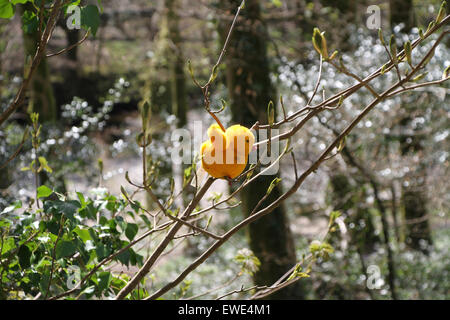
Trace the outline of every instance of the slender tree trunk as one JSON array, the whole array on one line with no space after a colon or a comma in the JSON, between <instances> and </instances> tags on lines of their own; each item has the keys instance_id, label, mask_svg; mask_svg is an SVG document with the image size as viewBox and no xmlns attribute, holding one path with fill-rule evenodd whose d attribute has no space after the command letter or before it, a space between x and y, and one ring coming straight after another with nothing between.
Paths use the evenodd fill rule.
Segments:
<instances>
[{"instance_id":1,"label":"slender tree trunk","mask_svg":"<svg viewBox=\"0 0 450 320\"><path fill-rule=\"evenodd\" d=\"M162 20L158 38L158 54L152 68L153 73L151 76L152 80L152 101L158 104L160 100L154 92L159 90L159 86L164 85L169 92L161 98L169 100L168 106L170 111L176 116L178 121L177 125L182 128L186 123L186 114L187 110L186 103L186 78L184 70L186 65L183 55L182 48L178 11L180 4L178 0L164 0L164 10L162 14Z\"/></svg>"},{"instance_id":2,"label":"slender tree trunk","mask_svg":"<svg viewBox=\"0 0 450 320\"><path fill-rule=\"evenodd\" d=\"M346 220L348 224L353 223L354 228L349 230L352 244L356 246L360 252L365 253L373 252L375 244L381 242L375 232L375 228L369 208L364 206L365 201L363 200L367 197L365 185L360 184L356 184L345 174L336 170L330 177L330 182L332 189L332 203L335 210L341 211L347 218Z\"/></svg>"},{"instance_id":3,"label":"slender tree trunk","mask_svg":"<svg viewBox=\"0 0 450 320\"><path fill-rule=\"evenodd\" d=\"M267 34L261 19L259 0L248 0L246 4L241 17L235 28L226 53L226 79L234 122L250 127L258 119L262 124L267 122L266 112L268 103L271 99L275 101L275 91L269 76L269 62L267 56L266 40ZM261 261L261 267L254 277L255 285L269 285L274 282L296 263L295 247L289 225L285 207L282 205L266 216L251 224L248 229L248 233L251 249ZM255 183L248 186L242 194L243 212L248 215L265 194L271 182L276 176L261 176ZM220 3L222 8L226 10L228 19L224 19L219 26L219 32L222 36L222 44L231 22L231 18L234 14L241 1L233 0L227 0ZM273 299L286 299L305 298L302 280L293 285L286 288L269 297ZM281 187L276 187L262 206L266 205L281 195Z\"/></svg>"},{"instance_id":4,"label":"slender tree trunk","mask_svg":"<svg viewBox=\"0 0 450 320\"><path fill-rule=\"evenodd\" d=\"M55 122L57 118L57 111L53 88L51 83L47 59L44 57L38 67L34 75L32 80L30 94L31 94L30 105L33 112L39 113L39 120L42 122ZM26 57L33 57L36 51L39 40L39 31L28 33L24 31L23 34L24 49ZM22 12L27 9L31 10L32 8L31 4L27 4L20 7Z\"/></svg>"},{"instance_id":5,"label":"slender tree trunk","mask_svg":"<svg viewBox=\"0 0 450 320\"><path fill-rule=\"evenodd\" d=\"M358 169L363 178L369 183L372 188L376 204L380 213L385 249L387 253L388 275L388 281L390 288L392 300L397 300L398 298L396 288L396 269L394 259L394 255L390 243L390 231L389 224L387 218L387 211L385 206L379 195L379 184L374 176L362 165L357 161L350 151L347 146L344 146L342 150L343 155L346 160L349 164Z\"/></svg>"},{"instance_id":6,"label":"slender tree trunk","mask_svg":"<svg viewBox=\"0 0 450 320\"><path fill-rule=\"evenodd\" d=\"M431 233L427 216L428 214L427 206L428 200L425 190L426 170L425 166L419 166L419 169L405 178L402 185L402 200L405 213L406 233L406 243L412 248L427 253L428 247L432 242ZM401 128L403 132L400 138L400 144L401 154L405 156L412 154L420 155L422 149L422 143L423 137L417 134L416 129L406 130L404 129L413 127L411 124L414 119L414 111L409 103L405 101L406 116L400 122ZM406 27L401 30L406 33L410 31L413 27L415 22L414 15L413 0L390 0L390 14L391 25L404 23ZM407 100L407 97L402 98Z\"/></svg>"},{"instance_id":7,"label":"slender tree trunk","mask_svg":"<svg viewBox=\"0 0 450 320\"><path fill-rule=\"evenodd\" d=\"M415 23L415 19L413 7L413 0L389 0L390 10L390 15L391 27L398 24L402 23L405 25L402 31L407 33L413 28Z\"/></svg>"},{"instance_id":8,"label":"slender tree trunk","mask_svg":"<svg viewBox=\"0 0 450 320\"><path fill-rule=\"evenodd\" d=\"M176 122L170 130L183 127L187 124L187 106L186 79L185 72L186 62L183 55L182 41L180 29L180 18L178 13L181 6L181 0L164 0L164 6L162 7L160 29L156 41L156 45L155 56L152 60L150 71L144 96L151 101L152 110L158 112L164 109L176 116ZM172 164L170 168L166 168L172 175L175 180L175 194L182 190L183 178L183 166L178 164ZM176 204L178 208L182 209L185 205L182 197L176 198ZM149 197L147 201L149 205L153 202ZM187 240L188 247L190 247L190 240Z\"/></svg>"}]
</instances>

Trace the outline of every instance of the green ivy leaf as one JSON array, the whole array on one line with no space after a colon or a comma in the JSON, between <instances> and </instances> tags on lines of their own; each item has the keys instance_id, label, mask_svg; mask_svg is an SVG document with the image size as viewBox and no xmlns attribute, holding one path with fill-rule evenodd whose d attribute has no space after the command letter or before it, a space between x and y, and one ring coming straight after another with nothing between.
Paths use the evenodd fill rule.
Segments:
<instances>
[{"instance_id":1,"label":"green ivy leaf","mask_svg":"<svg viewBox=\"0 0 450 320\"><path fill-rule=\"evenodd\" d=\"M131 241L133 240L136 235L138 231L138 225L133 223L127 223L126 229L125 230L125 234L127 238Z\"/></svg>"},{"instance_id":2,"label":"green ivy leaf","mask_svg":"<svg viewBox=\"0 0 450 320\"><path fill-rule=\"evenodd\" d=\"M63 257L67 257L73 255L76 251L76 247L73 241L62 241L58 243L56 249L56 258L58 259Z\"/></svg>"},{"instance_id":3,"label":"green ivy leaf","mask_svg":"<svg viewBox=\"0 0 450 320\"><path fill-rule=\"evenodd\" d=\"M74 215L80 207L81 207L79 202L75 200L62 201L58 200L59 201L53 201L53 207L58 213L62 213L63 214L68 218L72 220L74 219Z\"/></svg>"},{"instance_id":4,"label":"green ivy leaf","mask_svg":"<svg viewBox=\"0 0 450 320\"><path fill-rule=\"evenodd\" d=\"M18 251L19 263L22 269L26 269L30 267L31 265L30 259L32 254L31 250L26 245L22 245L19 249Z\"/></svg>"},{"instance_id":5,"label":"green ivy leaf","mask_svg":"<svg viewBox=\"0 0 450 320\"><path fill-rule=\"evenodd\" d=\"M81 8L81 25L84 29L89 30L89 28L94 36L95 36L97 31L100 24L100 16L99 11L97 6L93 5L88 5L85 7Z\"/></svg>"},{"instance_id":6,"label":"green ivy leaf","mask_svg":"<svg viewBox=\"0 0 450 320\"><path fill-rule=\"evenodd\" d=\"M4 241L3 246L2 255L3 255L10 251L16 247L15 243L14 238L10 237L11 238L8 238Z\"/></svg>"},{"instance_id":7,"label":"green ivy leaf","mask_svg":"<svg viewBox=\"0 0 450 320\"><path fill-rule=\"evenodd\" d=\"M97 288L101 291L102 291L108 288L111 282L112 278L111 273L109 272L101 272L98 277L98 284Z\"/></svg>"},{"instance_id":8,"label":"green ivy leaf","mask_svg":"<svg viewBox=\"0 0 450 320\"><path fill-rule=\"evenodd\" d=\"M151 223L146 215L142 214L140 215L139 215L144 222L148 228L151 228Z\"/></svg>"},{"instance_id":9,"label":"green ivy leaf","mask_svg":"<svg viewBox=\"0 0 450 320\"><path fill-rule=\"evenodd\" d=\"M128 266L129 266L130 260L130 254L129 250L126 250L117 256L117 260L119 260L123 265Z\"/></svg>"},{"instance_id":10,"label":"green ivy leaf","mask_svg":"<svg viewBox=\"0 0 450 320\"><path fill-rule=\"evenodd\" d=\"M27 34L32 34L32 33L37 31L38 29L39 23L38 18L34 12L26 10L22 15L22 25L23 31Z\"/></svg>"}]
</instances>

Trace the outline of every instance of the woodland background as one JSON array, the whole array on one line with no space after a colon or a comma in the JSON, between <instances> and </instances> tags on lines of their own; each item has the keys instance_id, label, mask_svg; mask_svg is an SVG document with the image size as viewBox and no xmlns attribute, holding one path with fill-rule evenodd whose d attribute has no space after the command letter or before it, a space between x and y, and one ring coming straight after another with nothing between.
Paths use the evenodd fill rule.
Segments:
<instances>
[{"instance_id":1,"label":"woodland background","mask_svg":"<svg viewBox=\"0 0 450 320\"><path fill-rule=\"evenodd\" d=\"M295 194L274 211L237 234L174 290L164 295L166 299L185 298L204 293L226 282L228 286L199 298L213 298L239 287L273 283L310 249L310 243L326 231L330 212L340 210L346 227L329 236L333 253L315 263L309 276L269 297L277 299L448 299L450 290L449 167L449 83L420 89L381 103L348 137L340 154L320 167ZM82 193L107 206L121 197L121 186L130 191L124 172L135 180L142 176L141 151L135 139L141 128L139 106L149 100L152 110L150 129L154 140L149 148L152 162L160 164L155 194L166 196L170 189L170 178L181 179L186 168L174 166L170 159L172 129L183 127L194 130L193 121L202 120L205 130L213 121L203 108L203 92L192 82L187 65L189 59L197 79L207 80L220 51L233 16L241 1L135 0L103 0L98 33L66 53L45 59L37 71L27 101L0 129L0 163L4 163L20 144L26 123L30 123L27 108L32 105L42 125L40 149L52 170L39 173L39 182L62 194ZM439 9L440 1L392 0L388 1L314 0L247 0L232 36L211 95L215 107L222 98L228 105L219 116L225 125L239 123L250 127L256 120L266 123L269 100L276 102L278 117L282 111L278 101L281 94L288 114L307 101L314 88L318 72L318 58L311 42L314 26L325 32L330 52L337 48L355 74L366 74L386 61L385 51L378 41L378 32L367 28L367 8L375 3L381 10L381 26L386 36L393 32L398 39L418 38L418 27L426 28ZM6 108L20 85L26 59L36 48L36 35L23 30L27 26L17 13L12 20L0 19L0 112ZM358 107L371 100L370 92L364 89L344 102L340 113L326 112L294 136L298 169L306 168L321 152L336 130L342 129ZM35 195L35 176L32 171L19 170L32 162L32 144L28 141L14 160L0 170L0 213L26 209ZM189 237L171 248L146 279L145 289L158 288L185 268L209 243L206 237ZM237 197L243 204L224 211L216 210L210 228L218 233L237 223L264 195L274 177L268 175ZM118 285L120 275L133 275L142 261L151 251L151 245L145 242L135 247L132 259L109 264L105 272L113 272L108 285ZM62 17L48 46L49 53L76 43L85 35L83 30L68 30ZM447 36L429 63L426 79L438 78L450 63L450 40ZM338 90L355 81L325 64L319 93ZM242 248L250 248L261 263L257 271L243 274L233 281L241 269L234 257ZM275 198L292 179L292 160L281 161L280 174L282 181L270 196ZM229 194L228 182L220 180L202 202ZM22 299L28 297L4 285L0 297ZM83 292L81 298L107 298L112 292ZM141 191L135 198L153 211L152 201ZM246 297L247 292L239 292L227 298ZM380 78L376 89L386 86ZM2 242L6 234L6 227L2 225ZM98 1L81 1L93 5Z\"/></svg>"}]
</instances>

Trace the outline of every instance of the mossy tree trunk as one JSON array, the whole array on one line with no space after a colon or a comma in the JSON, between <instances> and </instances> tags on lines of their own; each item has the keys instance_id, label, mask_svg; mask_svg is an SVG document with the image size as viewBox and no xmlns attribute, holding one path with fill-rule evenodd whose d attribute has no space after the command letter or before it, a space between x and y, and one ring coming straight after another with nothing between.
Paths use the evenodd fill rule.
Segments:
<instances>
[{"instance_id":1,"label":"mossy tree trunk","mask_svg":"<svg viewBox=\"0 0 450 320\"><path fill-rule=\"evenodd\" d=\"M236 25L225 56L226 68L226 80L229 93L230 103L234 122L250 127L257 119L262 123L267 123L266 109L270 100L276 101L275 91L269 76L269 63L267 55L267 32L261 19L260 4L258 0L248 0L246 4L241 17ZM261 261L261 268L254 276L254 282L258 285L270 285L296 264L296 257L294 243L290 229L288 219L284 205L281 205L268 215L251 224L248 228L248 234L251 249ZM249 215L258 202L265 194L271 182L276 176L264 175L247 187L241 195L243 204L242 209L245 215ZM221 1L220 5L227 13L227 19L220 20L219 31L223 42L231 24L231 18L235 13L241 1L235 0ZM305 298L304 283L300 281L295 284L277 292L268 298L274 299L294 299ZM282 194L282 187L276 187L261 207L268 205Z\"/></svg>"}]
</instances>

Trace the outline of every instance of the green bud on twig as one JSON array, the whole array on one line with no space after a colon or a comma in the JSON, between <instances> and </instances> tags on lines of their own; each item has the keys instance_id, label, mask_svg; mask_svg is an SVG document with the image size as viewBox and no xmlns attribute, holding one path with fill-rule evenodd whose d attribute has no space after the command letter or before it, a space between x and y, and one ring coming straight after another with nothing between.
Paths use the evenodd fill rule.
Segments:
<instances>
[{"instance_id":1,"label":"green bud on twig","mask_svg":"<svg viewBox=\"0 0 450 320\"><path fill-rule=\"evenodd\" d=\"M337 56L338 52L336 49L329 58L328 60L332 61L330 60L332 60Z\"/></svg>"},{"instance_id":2,"label":"green bud on twig","mask_svg":"<svg viewBox=\"0 0 450 320\"><path fill-rule=\"evenodd\" d=\"M149 101L145 101L141 109L142 124L142 128L144 132L146 132L148 123L149 123L151 116L151 108L149 103L147 102Z\"/></svg>"},{"instance_id":3,"label":"green bud on twig","mask_svg":"<svg viewBox=\"0 0 450 320\"><path fill-rule=\"evenodd\" d=\"M193 81L197 86L201 87L197 80L195 78L194 73L191 62L192 61L188 60L188 70L191 77Z\"/></svg>"},{"instance_id":4,"label":"green bud on twig","mask_svg":"<svg viewBox=\"0 0 450 320\"><path fill-rule=\"evenodd\" d=\"M435 25L436 23L436 21L431 21L428 26L427 31L426 29L426 34L428 34Z\"/></svg>"},{"instance_id":5,"label":"green bud on twig","mask_svg":"<svg viewBox=\"0 0 450 320\"><path fill-rule=\"evenodd\" d=\"M312 39L313 45L315 49L324 59L328 59L328 53L326 40L324 36L324 32L320 32L319 28L314 28L313 36Z\"/></svg>"},{"instance_id":6,"label":"green bud on twig","mask_svg":"<svg viewBox=\"0 0 450 320\"><path fill-rule=\"evenodd\" d=\"M422 28L419 28L419 37L422 39L424 39L424 35L423 30Z\"/></svg>"},{"instance_id":7,"label":"green bud on twig","mask_svg":"<svg viewBox=\"0 0 450 320\"><path fill-rule=\"evenodd\" d=\"M210 78L208 82L208 83L212 83L217 77L218 73L218 65L214 65L214 66L211 73Z\"/></svg>"},{"instance_id":8,"label":"green bud on twig","mask_svg":"<svg viewBox=\"0 0 450 320\"><path fill-rule=\"evenodd\" d=\"M282 179L277 177L271 182L271 183L266 193L267 195L271 193L276 186L280 183Z\"/></svg>"},{"instance_id":9,"label":"green bud on twig","mask_svg":"<svg viewBox=\"0 0 450 320\"><path fill-rule=\"evenodd\" d=\"M442 77L443 80L449 78L450 76L450 64L444 71Z\"/></svg>"},{"instance_id":10,"label":"green bud on twig","mask_svg":"<svg viewBox=\"0 0 450 320\"><path fill-rule=\"evenodd\" d=\"M268 105L267 113L268 117L268 123L271 127L273 125L274 121L274 105L272 101L270 101Z\"/></svg>"},{"instance_id":11,"label":"green bud on twig","mask_svg":"<svg viewBox=\"0 0 450 320\"><path fill-rule=\"evenodd\" d=\"M411 42L408 40L409 41L405 42L404 47L405 52L407 61L410 66L412 67L412 58L411 54L412 50L411 46Z\"/></svg>"},{"instance_id":12,"label":"green bud on twig","mask_svg":"<svg viewBox=\"0 0 450 320\"><path fill-rule=\"evenodd\" d=\"M436 21L437 25L438 24L442 21L446 14L446 8L445 10L446 2L447 1L443 1L440 7L440 9L437 16L435 21Z\"/></svg>"},{"instance_id":13,"label":"green bud on twig","mask_svg":"<svg viewBox=\"0 0 450 320\"><path fill-rule=\"evenodd\" d=\"M379 38L382 45L385 45L384 37L383 36L382 29L380 28L379 27L378 32Z\"/></svg>"},{"instance_id":14,"label":"green bud on twig","mask_svg":"<svg viewBox=\"0 0 450 320\"><path fill-rule=\"evenodd\" d=\"M208 229L209 226L212 220L213 216L211 214L208 219L204 229L206 229L204 230Z\"/></svg>"},{"instance_id":15,"label":"green bud on twig","mask_svg":"<svg viewBox=\"0 0 450 320\"><path fill-rule=\"evenodd\" d=\"M339 142L337 149L338 152L341 152L345 146L346 140L346 136L344 136Z\"/></svg>"},{"instance_id":16,"label":"green bud on twig","mask_svg":"<svg viewBox=\"0 0 450 320\"><path fill-rule=\"evenodd\" d=\"M170 180L170 191L172 195L174 193L175 183L174 179L172 177Z\"/></svg>"},{"instance_id":17,"label":"green bud on twig","mask_svg":"<svg viewBox=\"0 0 450 320\"><path fill-rule=\"evenodd\" d=\"M142 148L146 147L150 145L152 141L152 137L150 133L146 136L144 132L140 132L136 137L136 143Z\"/></svg>"},{"instance_id":18,"label":"green bud on twig","mask_svg":"<svg viewBox=\"0 0 450 320\"><path fill-rule=\"evenodd\" d=\"M338 108L342 105L345 98L344 95L341 95L338 102L337 106Z\"/></svg>"},{"instance_id":19,"label":"green bud on twig","mask_svg":"<svg viewBox=\"0 0 450 320\"><path fill-rule=\"evenodd\" d=\"M428 73L429 72L426 72L422 73L417 76L411 80L411 81L415 82L420 80L424 78Z\"/></svg>"},{"instance_id":20,"label":"green bud on twig","mask_svg":"<svg viewBox=\"0 0 450 320\"><path fill-rule=\"evenodd\" d=\"M121 192L125 198L126 199L128 199L128 195L126 191L122 185L120 188Z\"/></svg>"},{"instance_id":21,"label":"green bud on twig","mask_svg":"<svg viewBox=\"0 0 450 320\"><path fill-rule=\"evenodd\" d=\"M103 160L100 158L98 158L97 163L99 170L100 174L103 175L103 168L104 170Z\"/></svg>"},{"instance_id":22,"label":"green bud on twig","mask_svg":"<svg viewBox=\"0 0 450 320\"><path fill-rule=\"evenodd\" d=\"M397 60L397 48L396 44L395 37L394 35L391 35L390 41L389 43L390 51L392 58L393 62L395 63L399 62Z\"/></svg>"}]
</instances>

